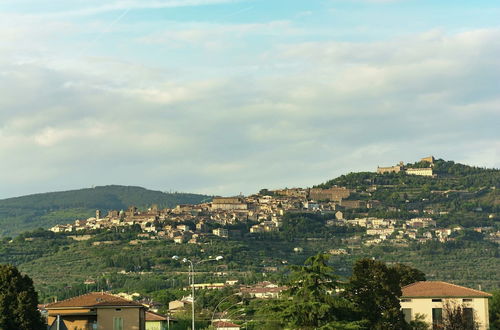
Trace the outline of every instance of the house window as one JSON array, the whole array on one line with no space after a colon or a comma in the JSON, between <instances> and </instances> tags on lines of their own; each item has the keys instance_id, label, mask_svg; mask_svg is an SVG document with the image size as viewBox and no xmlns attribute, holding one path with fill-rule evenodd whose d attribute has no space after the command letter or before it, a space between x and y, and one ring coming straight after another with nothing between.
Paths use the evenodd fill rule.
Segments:
<instances>
[{"instance_id":1,"label":"house window","mask_svg":"<svg viewBox=\"0 0 500 330\"><path fill-rule=\"evenodd\" d=\"M121 308L116 308L115 311L121 311Z\"/></svg>"},{"instance_id":2,"label":"house window","mask_svg":"<svg viewBox=\"0 0 500 330\"><path fill-rule=\"evenodd\" d=\"M412 309L410 308L402 308L402 311L406 322L409 323L410 323L410 322L412 318Z\"/></svg>"},{"instance_id":3,"label":"house window","mask_svg":"<svg viewBox=\"0 0 500 330\"><path fill-rule=\"evenodd\" d=\"M472 299L470 298L465 298L464 297L463 302L472 302Z\"/></svg>"},{"instance_id":4,"label":"house window","mask_svg":"<svg viewBox=\"0 0 500 330\"><path fill-rule=\"evenodd\" d=\"M123 318L121 317L113 317L113 330L123 330Z\"/></svg>"},{"instance_id":5,"label":"house window","mask_svg":"<svg viewBox=\"0 0 500 330\"><path fill-rule=\"evenodd\" d=\"M433 330L440 329L442 329L442 308L433 308L432 311L432 318Z\"/></svg>"},{"instance_id":6,"label":"house window","mask_svg":"<svg viewBox=\"0 0 500 330\"><path fill-rule=\"evenodd\" d=\"M473 329L474 321L474 316L473 309L471 308L463 308L463 315L465 320L468 327L468 328Z\"/></svg>"},{"instance_id":7,"label":"house window","mask_svg":"<svg viewBox=\"0 0 500 330\"><path fill-rule=\"evenodd\" d=\"M412 300L408 298L405 298L401 299L401 302L411 302Z\"/></svg>"},{"instance_id":8,"label":"house window","mask_svg":"<svg viewBox=\"0 0 500 330\"><path fill-rule=\"evenodd\" d=\"M432 299L432 302L442 302L442 299L438 298L439 299Z\"/></svg>"}]
</instances>

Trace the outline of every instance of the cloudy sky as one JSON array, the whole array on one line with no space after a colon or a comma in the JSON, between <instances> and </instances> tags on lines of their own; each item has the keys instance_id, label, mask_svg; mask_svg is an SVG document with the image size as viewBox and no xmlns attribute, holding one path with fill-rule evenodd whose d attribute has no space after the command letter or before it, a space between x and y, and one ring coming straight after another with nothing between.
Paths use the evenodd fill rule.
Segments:
<instances>
[{"instance_id":1,"label":"cloudy sky","mask_svg":"<svg viewBox=\"0 0 500 330\"><path fill-rule=\"evenodd\" d=\"M495 0L183 0L0 0L0 198L109 184L137 185L152 189L226 195L255 193L258 189L314 185L350 171L373 170L379 165L392 165L401 160L411 162L428 155L484 167L500 167L500 4Z\"/></svg>"}]
</instances>

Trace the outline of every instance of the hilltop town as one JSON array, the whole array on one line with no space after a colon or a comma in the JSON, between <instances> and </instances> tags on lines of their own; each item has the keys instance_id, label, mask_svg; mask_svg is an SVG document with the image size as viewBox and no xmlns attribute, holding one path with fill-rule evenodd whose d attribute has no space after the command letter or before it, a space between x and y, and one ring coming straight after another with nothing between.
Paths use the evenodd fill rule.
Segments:
<instances>
[{"instance_id":1,"label":"hilltop town","mask_svg":"<svg viewBox=\"0 0 500 330\"><path fill-rule=\"evenodd\" d=\"M433 217L448 215L449 210L427 207L408 210L413 215L408 218L368 216L370 210L399 211L394 205L373 198L373 193L382 185L372 184L363 189L350 189L346 187L336 186L325 188L297 188L273 190L262 189L259 193L248 196L224 197L216 197L207 203L178 205L174 208L159 209L156 204L144 211L132 205L126 210L110 210L104 217L98 209L95 216L84 220L78 219L71 224L59 224L49 229L54 232L80 232L136 226L140 227L142 233L138 234L136 243L142 240L170 240L178 244L186 243L197 244L212 236L224 238L238 238L246 234L270 233L279 231L283 224L284 214L303 213L320 214L331 218L326 221L325 226L339 226L356 227L361 230L359 235L352 237L346 244L355 242L360 244L371 245L386 242L403 245L413 241L422 243L431 240L445 242L463 229L461 225L440 227ZM437 178L437 174L432 172L435 160L432 156L421 159L416 168L401 164L391 167L377 167L377 174L403 173L409 175ZM500 242L500 232L491 226L476 226L474 230L485 235L488 240ZM228 228L239 224L250 224L246 230ZM340 249L335 253L346 253L346 249ZM489 214L490 219L494 219L494 214Z\"/></svg>"}]
</instances>

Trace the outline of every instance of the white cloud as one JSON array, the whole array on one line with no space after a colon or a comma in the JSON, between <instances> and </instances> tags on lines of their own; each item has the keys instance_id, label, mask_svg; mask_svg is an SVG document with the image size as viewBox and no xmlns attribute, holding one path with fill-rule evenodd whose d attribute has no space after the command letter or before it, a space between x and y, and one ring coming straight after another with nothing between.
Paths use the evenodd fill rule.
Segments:
<instances>
[{"instance_id":1,"label":"white cloud","mask_svg":"<svg viewBox=\"0 0 500 330\"><path fill-rule=\"evenodd\" d=\"M348 171L372 170L378 165L390 165L400 160L411 161L429 155L487 166L500 166L497 123L499 101L497 90L500 67L498 58L500 31L492 29L471 31L450 35L437 31L395 40L367 43L325 42L280 44L235 70L236 74L220 73L215 80L200 67L199 72L188 79L179 77L174 64L157 68L109 58L89 58L84 62L77 61L47 65L43 62L19 65L0 63L0 158L9 160L0 164L0 182L7 182L0 194L6 197L12 194L10 186L24 193L66 187L81 187L93 184L135 184L162 190L170 189L221 194L251 193L263 187L306 186L316 184Z\"/></svg>"}]
</instances>

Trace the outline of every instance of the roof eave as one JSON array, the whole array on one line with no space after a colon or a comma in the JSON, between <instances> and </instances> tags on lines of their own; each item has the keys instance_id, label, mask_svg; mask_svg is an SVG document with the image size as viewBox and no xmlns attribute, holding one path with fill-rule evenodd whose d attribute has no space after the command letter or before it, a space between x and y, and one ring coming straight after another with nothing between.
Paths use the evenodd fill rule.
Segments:
<instances>
[{"instance_id":1,"label":"roof eave","mask_svg":"<svg viewBox=\"0 0 500 330\"><path fill-rule=\"evenodd\" d=\"M106 308L146 308L145 306L139 305L105 305L107 306L99 305L92 305L90 306L81 306L51 307L45 307L46 310L54 310L75 309L80 309L99 308L101 309Z\"/></svg>"}]
</instances>

